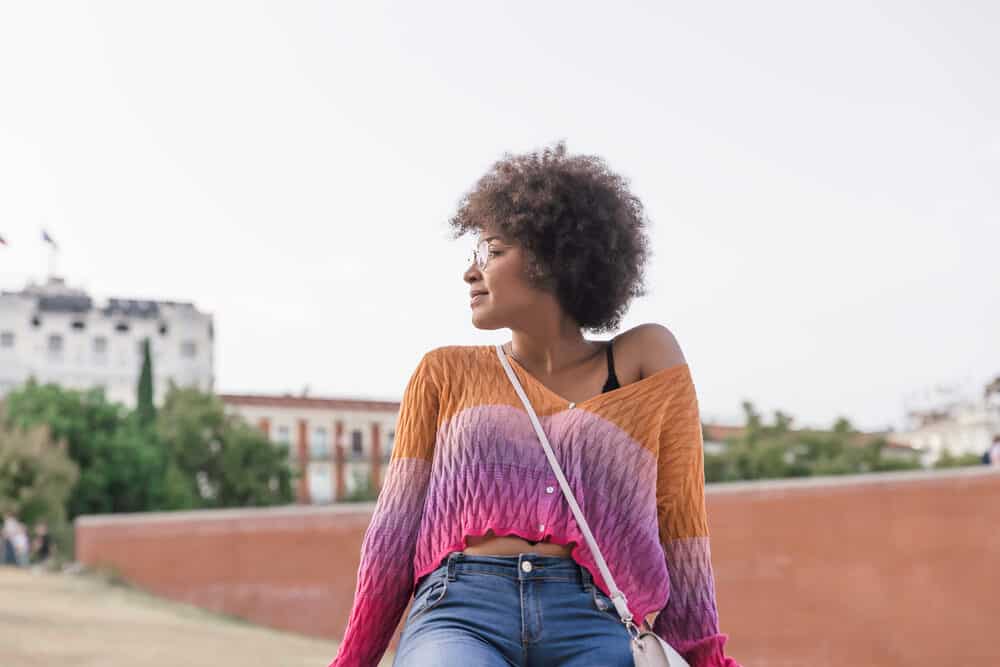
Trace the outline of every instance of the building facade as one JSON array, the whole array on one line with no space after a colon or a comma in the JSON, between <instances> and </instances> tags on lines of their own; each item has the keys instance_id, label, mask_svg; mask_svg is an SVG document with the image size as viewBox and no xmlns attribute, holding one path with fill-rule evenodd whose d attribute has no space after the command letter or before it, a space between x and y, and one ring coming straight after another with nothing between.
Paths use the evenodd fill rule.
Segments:
<instances>
[{"instance_id":1,"label":"building facade","mask_svg":"<svg viewBox=\"0 0 1000 667\"><path fill-rule=\"evenodd\" d=\"M345 500L358 494L371 493L381 487L383 472L389 460L394 442L396 422L400 406L398 402L269 395L221 394L227 413L238 415L261 430L273 443L287 445L292 466L298 473L296 492L297 502L305 504L323 504Z\"/></svg>"},{"instance_id":2,"label":"building facade","mask_svg":"<svg viewBox=\"0 0 1000 667\"><path fill-rule=\"evenodd\" d=\"M212 316L197 309L192 303L114 298L98 304L85 291L70 287L61 278L51 278L43 285L30 284L22 291L0 291L0 397L33 378L40 383L54 383L70 389L102 388L109 400L134 407L142 359L143 340L149 338L154 372L154 401L161 403L171 383L212 392L214 385L214 332Z\"/></svg>"},{"instance_id":3,"label":"building facade","mask_svg":"<svg viewBox=\"0 0 1000 667\"><path fill-rule=\"evenodd\" d=\"M996 397L979 401L970 401L948 406L942 409L911 413L912 428L893 437L923 452L922 460L925 465L932 465L946 452L952 456L971 455L981 456L988 450L995 435L1000 434L1000 406Z\"/></svg>"}]
</instances>

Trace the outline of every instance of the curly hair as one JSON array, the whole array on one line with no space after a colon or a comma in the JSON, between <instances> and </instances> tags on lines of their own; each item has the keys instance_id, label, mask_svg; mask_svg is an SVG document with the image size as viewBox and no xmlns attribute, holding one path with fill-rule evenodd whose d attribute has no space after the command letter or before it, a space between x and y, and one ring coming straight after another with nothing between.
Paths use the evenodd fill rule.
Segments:
<instances>
[{"instance_id":1,"label":"curly hair","mask_svg":"<svg viewBox=\"0 0 1000 667\"><path fill-rule=\"evenodd\" d=\"M600 157L568 154L562 141L551 148L519 155L505 154L462 199L450 222L455 238L492 226L526 250L529 258L527 277L534 286L553 292L563 309L585 330L599 333L617 330L632 298L645 294L643 269L650 252L645 229L647 221L641 201L630 192L626 178L612 172Z\"/></svg>"}]
</instances>

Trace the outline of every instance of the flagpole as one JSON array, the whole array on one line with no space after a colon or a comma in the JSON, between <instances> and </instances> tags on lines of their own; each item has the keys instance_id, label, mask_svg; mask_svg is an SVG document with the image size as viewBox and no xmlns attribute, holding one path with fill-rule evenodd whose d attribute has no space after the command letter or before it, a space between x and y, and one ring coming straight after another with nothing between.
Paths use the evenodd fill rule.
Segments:
<instances>
[{"instance_id":1,"label":"flagpole","mask_svg":"<svg viewBox=\"0 0 1000 667\"><path fill-rule=\"evenodd\" d=\"M57 261L58 245L49 233L43 228L42 231L42 240L50 246L49 265L49 279L56 277L56 265Z\"/></svg>"}]
</instances>

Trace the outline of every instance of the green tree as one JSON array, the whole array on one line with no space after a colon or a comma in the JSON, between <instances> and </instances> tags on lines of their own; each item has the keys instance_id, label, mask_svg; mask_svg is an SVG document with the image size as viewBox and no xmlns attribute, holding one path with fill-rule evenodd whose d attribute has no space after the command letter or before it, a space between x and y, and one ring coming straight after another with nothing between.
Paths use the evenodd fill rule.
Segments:
<instances>
[{"instance_id":1,"label":"green tree","mask_svg":"<svg viewBox=\"0 0 1000 667\"><path fill-rule=\"evenodd\" d=\"M775 411L773 424L766 424L752 404L747 400L742 406L746 421L742 435L728 440L726 450L720 454L705 454L705 468L706 480L711 482L862 473L885 470L919 468L919 462L887 458L883 454L888 443L883 437L867 443L859 443L859 437L848 419L841 417L836 420L831 430L791 430L793 418L782 411Z\"/></svg>"},{"instance_id":2,"label":"green tree","mask_svg":"<svg viewBox=\"0 0 1000 667\"><path fill-rule=\"evenodd\" d=\"M142 345L143 353L143 360L138 384L137 393L136 413L139 424L144 428L152 425L156 415L154 403L153 376L151 353L151 347L149 338L145 338Z\"/></svg>"},{"instance_id":3,"label":"green tree","mask_svg":"<svg viewBox=\"0 0 1000 667\"><path fill-rule=\"evenodd\" d=\"M982 464L982 455L971 453L967 453L956 455L945 449L934 464L934 468L942 469L949 468L974 466L978 466Z\"/></svg>"},{"instance_id":4,"label":"green tree","mask_svg":"<svg viewBox=\"0 0 1000 667\"><path fill-rule=\"evenodd\" d=\"M157 417L157 433L170 461L164 493L171 507L222 507L271 505L289 503L292 499L291 477L287 447L273 444L258 431L239 417L225 414L224 407L219 397L190 388L171 388Z\"/></svg>"},{"instance_id":5,"label":"green tree","mask_svg":"<svg viewBox=\"0 0 1000 667\"><path fill-rule=\"evenodd\" d=\"M28 430L8 425L4 412L4 407L0 403L0 509L14 511L23 522L30 526L39 521L45 521L54 535L61 536L66 533L66 520L65 503L78 476L77 466L68 458L66 443L51 440L48 428L44 426L36 426Z\"/></svg>"},{"instance_id":6,"label":"green tree","mask_svg":"<svg viewBox=\"0 0 1000 667\"><path fill-rule=\"evenodd\" d=\"M8 396L6 402L7 421L15 428L29 429L41 425L47 426L53 439L66 442L69 457L78 467L79 475L65 506L70 519L82 514L141 511L157 508L161 505L166 460L156 440L156 434L140 427L123 406L108 402L101 390L80 391L64 389L56 385L41 385L31 381Z\"/></svg>"}]
</instances>

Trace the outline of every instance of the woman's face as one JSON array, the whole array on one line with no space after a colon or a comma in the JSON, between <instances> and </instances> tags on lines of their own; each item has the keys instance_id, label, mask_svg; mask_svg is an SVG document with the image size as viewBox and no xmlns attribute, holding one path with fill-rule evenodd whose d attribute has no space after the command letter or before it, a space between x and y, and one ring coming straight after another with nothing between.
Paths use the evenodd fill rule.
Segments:
<instances>
[{"instance_id":1,"label":"woman's face","mask_svg":"<svg viewBox=\"0 0 1000 667\"><path fill-rule=\"evenodd\" d=\"M526 255L520 245L503 237L498 231L487 228L480 232L476 244L488 265L481 270L474 259L462 277L470 288L472 322L477 328L490 330L502 328L514 328L539 308L549 306L545 292L530 284L526 277Z\"/></svg>"}]
</instances>

